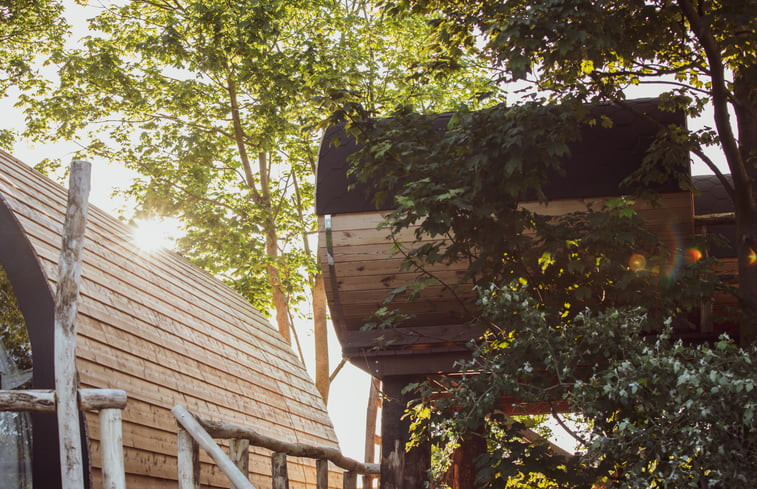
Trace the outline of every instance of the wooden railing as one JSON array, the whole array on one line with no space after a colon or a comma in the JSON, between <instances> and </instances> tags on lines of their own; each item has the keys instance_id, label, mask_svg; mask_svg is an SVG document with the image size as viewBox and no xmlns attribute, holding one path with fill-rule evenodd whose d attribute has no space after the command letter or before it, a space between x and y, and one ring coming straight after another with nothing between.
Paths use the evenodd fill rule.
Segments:
<instances>
[{"instance_id":1,"label":"wooden railing","mask_svg":"<svg viewBox=\"0 0 757 489\"><path fill-rule=\"evenodd\" d=\"M202 447L230 480L235 489L256 489L248 479L249 449L250 445L272 450L272 489L288 489L287 456L316 459L316 489L328 489L328 466L329 462L345 470L343 474L343 489L356 489L358 474L376 476L380 474L379 464L365 464L344 456L338 449L286 442L266 436L248 428L239 427L229 423L207 420L195 416L182 406L175 406L172 411L180 426L178 434L178 453L179 489L199 489L199 464L198 459L199 447ZM213 439L229 439L229 455Z\"/></svg>"},{"instance_id":2,"label":"wooden railing","mask_svg":"<svg viewBox=\"0 0 757 489\"><path fill-rule=\"evenodd\" d=\"M107 389L78 389L78 408L82 410L99 411L100 425L100 450L102 459L103 489L125 489L125 475L123 457L122 428L122 411L127 403L127 395L123 390ZM0 390L0 412L57 412L56 392L52 390Z\"/></svg>"}]
</instances>

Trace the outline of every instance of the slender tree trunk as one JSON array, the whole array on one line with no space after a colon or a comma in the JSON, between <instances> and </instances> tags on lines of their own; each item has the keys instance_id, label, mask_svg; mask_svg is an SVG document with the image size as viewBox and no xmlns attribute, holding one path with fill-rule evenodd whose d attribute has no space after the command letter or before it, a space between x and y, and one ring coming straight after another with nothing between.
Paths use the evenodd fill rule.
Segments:
<instances>
[{"instance_id":1,"label":"slender tree trunk","mask_svg":"<svg viewBox=\"0 0 757 489\"><path fill-rule=\"evenodd\" d=\"M736 223L738 239L737 248L739 279L739 293L746 316L740 328L742 346L746 346L757 340L757 256L757 190L757 84L754 77L757 76L757 66L752 66L734 73L734 85L735 109L737 121L739 148L745 168L745 178L734 178Z\"/></svg>"},{"instance_id":2,"label":"slender tree trunk","mask_svg":"<svg viewBox=\"0 0 757 489\"><path fill-rule=\"evenodd\" d=\"M321 395L325 404L327 404L329 395L330 385L329 356L327 326L326 309L326 296L324 282L322 273L319 272L314 276L312 292L314 327L315 369L315 379L316 387Z\"/></svg>"},{"instance_id":3,"label":"slender tree trunk","mask_svg":"<svg viewBox=\"0 0 757 489\"><path fill-rule=\"evenodd\" d=\"M278 240L273 225L268 223L266 233L266 253L270 261L267 267L267 276L269 285L271 289L273 305L275 310L277 326L280 333L287 343L291 344L291 324L288 313L288 300L283 288L280 271L276 264L278 257Z\"/></svg>"},{"instance_id":4,"label":"slender tree trunk","mask_svg":"<svg viewBox=\"0 0 757 489\"><path fill-rule=\"evenodd\" d=\"M314 350L316 362L315 369L315 379L316 387L327 405L331 381L328 342L327 317L327 300L322 272L318 271L311 278L312 307L314 326ZM292 172L292 180L294 187L298 214L301 222L306 223L297 174ZM313 256L307 232L303 228L302 237L303 248L308 256ZM311 161L311 169L315 174L315 163Z\"/></svg>"}]
</instances>

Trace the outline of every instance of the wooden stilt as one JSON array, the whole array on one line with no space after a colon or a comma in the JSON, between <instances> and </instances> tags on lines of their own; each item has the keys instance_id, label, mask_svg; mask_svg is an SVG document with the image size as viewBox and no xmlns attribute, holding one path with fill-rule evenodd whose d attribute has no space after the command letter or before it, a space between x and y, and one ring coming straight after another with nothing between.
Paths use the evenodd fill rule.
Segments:
<instances>
[{"instance_id":1,"label":"wooden stilt","mask_svg":"<svg viewBox=\"0 0 757 489\"><path fill-rule=\"evenodd\" d=\"M430 445L423 443L406 452L406 445L409 440L410 420L403 417L408 401L412 400L412 394L402 394L403 389L407 384L419 380L413 377L405 376L392 376L383 378L383 388L384 396L382 410L382 455L380 489L424 489L428 471L430 467Z\"/></svg>"}]
</instances>

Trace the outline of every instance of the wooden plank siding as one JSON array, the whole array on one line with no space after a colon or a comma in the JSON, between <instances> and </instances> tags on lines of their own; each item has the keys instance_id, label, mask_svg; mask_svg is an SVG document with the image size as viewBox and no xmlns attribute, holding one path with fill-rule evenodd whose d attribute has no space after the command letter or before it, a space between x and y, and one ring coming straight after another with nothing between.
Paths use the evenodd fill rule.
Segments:
<instances>
[{"instance_id":1,"label":"wooden plank siding","mask_svg":"<svg viewBox=\"0 0 757 489\"><path fill-rule=\"evenodd\" d=\"M340 308L342 323L338 326L345 331L359 331L367 318L380 307L390 291L398 287L411 284L420 273L412 270L401 271L402 253L393 249L397 244L407 251L418 245L413 243L415 228L405 229L396 237L390 239L388 229L376 229L383 220L384 211L331 214L331 235L333 266L329 264L325 218L319 215L319 262L324 270L327 293L332 308ZM429 286L417 300L409 303L400 296L388 306L415 316L405 326L431 326L443 324L459 324L466 319L465 310L457 298L469 299L473 291L463 286L456 288L454 295L446 286ZM693 234L693 194L686 192L662 194L659 206L653 206L647 202L638 202L634 207L646 221L650 229L657 234L671 247L681 246L681 237L688 238ZM552 201L547 206L537 203L524 203L523 207L547 215L558 215L585 210L588 204L602 202L602 198L570 199ZM465 274L464 263L451 266L436 264L426 268L444 283L455 285Z\"/></svg>"},{"instance_id":2,"label":"wooden plank siding","mask_svg":"<svg viewBox=\"0 0 757 489\"><path fill-rule=\"evenodd\" d=\"M169 410L178 403L207 418L225 420L286 441L336 447L336 436L321 399L303 366L267 319L230 288L176 254L165 251L144 253L130 242L130 228L95 207L90 208L84 255L77 343L77 366L83 387L124 389L130 398L123 415L124 452L128 487L161 488L176 487L176 423ZM66 194L65 189L6 153L0 151L0 198L11 210L34 251L51 290L56 286L58 257ZM250 478L258 488L271 486L270 452L251 447ZM98 417L94 414L86 414L93 487L101 486ZM292 488L315 488L315 462L290 458L289 471ZM228 481L203 453L200 481L204 487L228 487ZM339 487L340 479L334 472L330 486Z\"/></svg>"}]
</instances>

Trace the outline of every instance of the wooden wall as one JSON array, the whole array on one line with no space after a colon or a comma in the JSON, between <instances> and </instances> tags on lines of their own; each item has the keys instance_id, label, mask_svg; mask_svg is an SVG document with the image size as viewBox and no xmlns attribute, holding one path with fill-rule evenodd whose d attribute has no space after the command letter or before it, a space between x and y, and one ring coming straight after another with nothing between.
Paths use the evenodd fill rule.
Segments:
<instances>
[{"instance_id":1,"label":"wooden wall","mask_svg":"<svg viewBox=\"0 0 757 489\"><path fill-rule=\"evenodd\" d=\"M382 302L393 289L413 282L418 275L416 271L400 269L403 254L394 248L407 251L414 247L414 229L403 230L393 242L388 236L389 230L376 230L384 215L382 211L330 214L330 237L327 236L326 216L319 216L319 262L324 269L327 294L338 332L342 333L343 345L345 333L359 330L369 316L382 306ZM423 327L459 324L468 319L458 298L471 298L471 288L460 287L454 294L443 286L431 286L423 292L419 300L411 302L400 296L388 306L416 316L402 325ZM693 235L693 200L691 192L662 194L658 208L640 201L635 208L653 230L672 246L680 246L680 238ZM523 206L544 215L557 215L585 210L588 203L603 200L599 198L584 199L568 199L552 201L546 206L536 203L527 203ZM451 266L435 265L426 269L445 282L454 286L465 273L464 263ZM331 260L328 248L329 240L331 244Z\"/></svg>"},{"instance_id":2,"label":"wooden wall","mask_svg":"<svg viewBox=\"0 0 757 489\"><path fill-rule=\"evenodd\" d=\"M178 403L205 417L229 421L287 441L334 447L338 442L322 401L301 363L269 322L234 291L176 254L164 251L152 253L141 252L130 241L130 228L96 208L90 207L85 247L78 329L77 365L83 387L124 389L130 398L124 414L124 448L128 487L151 488L176 487L176 424L169 410ZM10 207L39 260L40 267L54 291L66 193L65 189L5 153L0 151L0 204ZM270 487L270 460L267 451L252 448L251 481L259 488ZM96 415L86 415L94 488L100 486L99 428ZM292 489L314 487L315 473L314 462L293 460L289 468ZM200 480L205 487L228 487L228 482L215 466L204 463ZM201 460L210 461L203 453Z\"/></svg>"}]
</instances>

